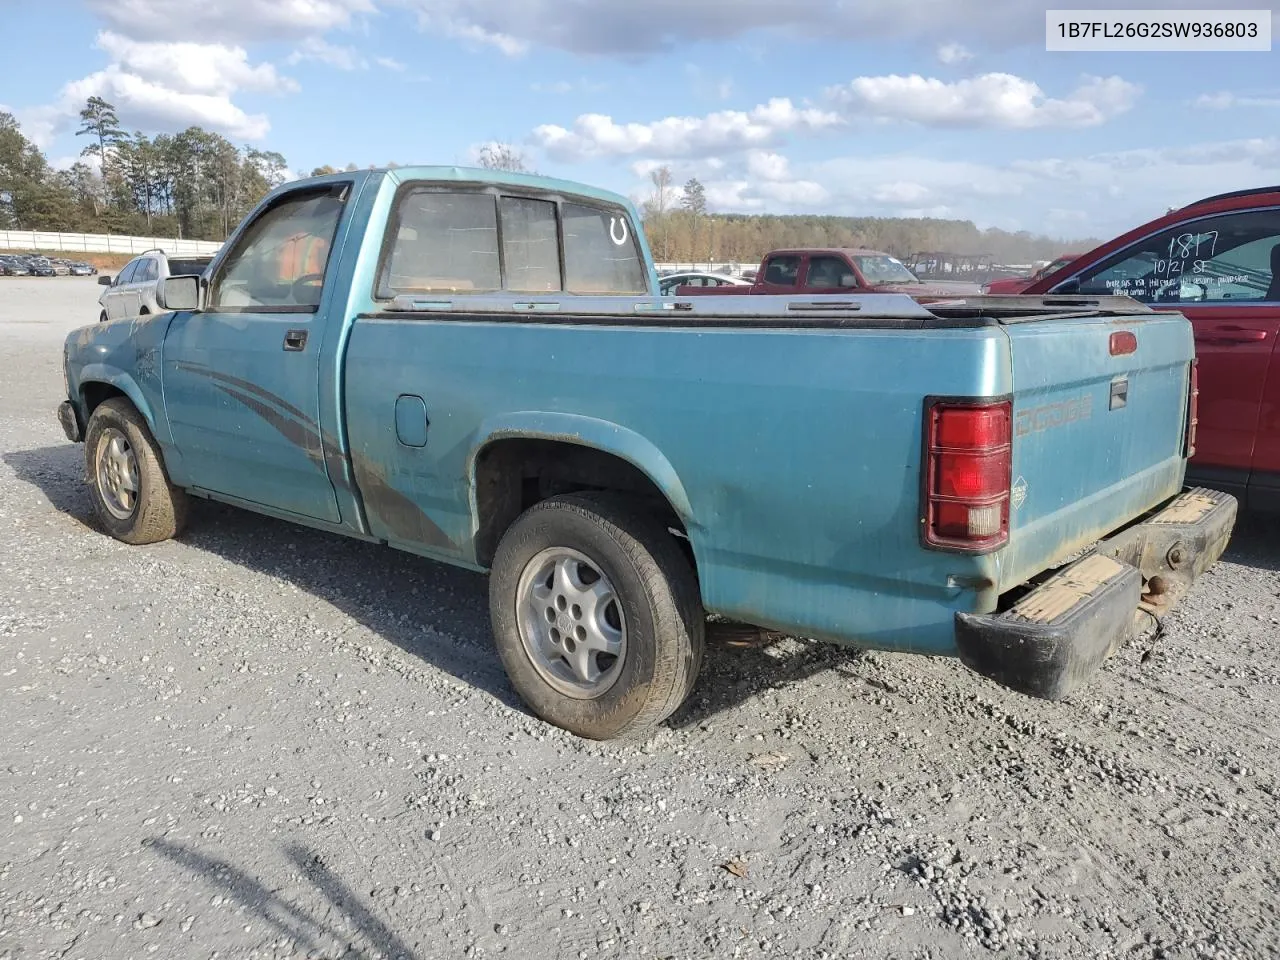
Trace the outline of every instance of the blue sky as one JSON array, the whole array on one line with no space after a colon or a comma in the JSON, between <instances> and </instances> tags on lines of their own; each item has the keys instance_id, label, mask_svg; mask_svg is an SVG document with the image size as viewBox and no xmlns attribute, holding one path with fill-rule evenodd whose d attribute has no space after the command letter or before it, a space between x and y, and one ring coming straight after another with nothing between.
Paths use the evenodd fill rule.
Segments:
<instances>
[{"instance_id":1,"label":"blue sky","mask_svg":"<svg viewBox=\"0 0 1280 960\"><path fill-rule=\"evenodd\" d=\"M524 0L90 0L55 3L2 3L6 33L17 38L0 77L0 99L58 166L70 163L85 143L74 136L76 110L91 93L115 102L125 128L154 133L200 124L240 142L280 152L299 173L320 165L471 162L480 146L495 139L516 144L537 171L589 182L640 198L649 191L647 172L668 163L678 183L697 175L717 211L941 216L1062 237L1109 236L1200 195L1280 181L1280 76L1276 53L1046 53L1043 7L1020 0ZM1163 0L1161 7L1213 7L1213 3Z\"/></svg>"}]
</instances>

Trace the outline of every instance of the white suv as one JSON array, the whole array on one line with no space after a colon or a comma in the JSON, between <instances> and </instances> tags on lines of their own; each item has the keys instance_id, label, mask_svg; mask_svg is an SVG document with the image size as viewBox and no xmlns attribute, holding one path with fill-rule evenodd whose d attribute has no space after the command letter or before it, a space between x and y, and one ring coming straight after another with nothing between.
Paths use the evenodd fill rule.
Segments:
<instances>
[{"instance_id":1,"label":"white suv","mask_svg":"<svg viewBox=\"0 0 1280 960\"><path fill-rule=\"evenodd\" d=\"M102 310L100 322L161 312L156 300L156 292L159 280L172 276L202 274L213 258L208 256L170 257L159 249L146 252L128 263L116 276L100 275L97 283L106 287L99 299Z\"/></svg>"}]
</instances>

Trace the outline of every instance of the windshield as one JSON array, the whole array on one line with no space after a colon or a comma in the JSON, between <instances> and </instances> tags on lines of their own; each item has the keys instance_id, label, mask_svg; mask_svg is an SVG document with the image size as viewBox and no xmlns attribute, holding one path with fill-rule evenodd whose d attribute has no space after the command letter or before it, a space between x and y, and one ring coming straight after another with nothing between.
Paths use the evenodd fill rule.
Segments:
<instances>
[{"instance_id":1,"label":"windshield","mask_svg":"<svg viewBox=\"0 0 1280 960\"><path fill-rule=\"evenodd\" d=\"M852 258L868 284L875 285L894 283L920 283L919 279L903 264L895 258L885 255L860 255Z\"/></svg>"},{"instance_id":2,"label":"windshield","mask_svg":"<svg viewBox=\"0 0 1280 960\"><path fill-rule=\"evenodd\" d=\"M1043 268L1036 274L1037 278L1047 276L1054 273L1074 260L1074 256L1063 256L1051 262Z\"/></svg>"}]
</instances>

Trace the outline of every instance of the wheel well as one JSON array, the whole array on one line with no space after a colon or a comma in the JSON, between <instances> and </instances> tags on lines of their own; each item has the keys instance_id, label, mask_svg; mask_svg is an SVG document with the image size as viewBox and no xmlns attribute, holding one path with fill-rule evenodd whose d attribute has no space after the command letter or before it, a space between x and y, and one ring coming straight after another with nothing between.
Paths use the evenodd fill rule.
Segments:
<instances>
[{"instance_id":1,"label":"wheel well","mask_svg":"<svg viewBox=\"0 0 1280 960\"><path fill-rule=\"evenodd\" d=\"M149 315L150 313L149 308L143 305L140 309L139 315Z\"/></svg>"},{"instance_id":2,"label":"wheel well","mask_svg":"<svg viewBox=\"0 0 1280 960\"><path fill-rule=\"evenodd\" d=\"M114 397L123 397L128 399L126 394L118 388L109 384L101 382L89 382L81 385L81 392L84 403L84 415L87 420L97 406L103 402Z\"/></svg>"},{"instance_id":3,"label":"wheel well","mask_svg":"<svg viewBox=\"0 0 1280 960\"><path fill-rule=\"evenodd\" d=\"M624 458L590 447L566 441L515 438L488 443L476 458L475 474L478 527L476 542L476 561L487 568L491 563L499 541L512 522L527 508L554 495L584 491L606 491L619 493L644 504L653 514L682 535L677 540L696 571L696 564L682 519L659 487L644 472Z\"/></svg>"}]
</instances>

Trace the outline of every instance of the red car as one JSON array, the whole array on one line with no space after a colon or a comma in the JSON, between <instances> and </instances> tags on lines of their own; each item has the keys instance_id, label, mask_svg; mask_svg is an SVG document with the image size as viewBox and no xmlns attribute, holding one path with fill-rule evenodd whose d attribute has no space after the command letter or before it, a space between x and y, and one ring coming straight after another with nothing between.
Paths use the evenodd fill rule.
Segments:
<instances>
[{"instance_id":1,"label":"red car","mask_svg":"<svg viewBox=\"0 0 1280 960\"><path fill-rule=\"evenodd\" d=\"M1158 309L1179 310L1192 321L1197 348L1199 389L1198 429L1195 455L1188 466L1188 481L1235 494L1244 507L1280 512L1280 359L1275 350L1280 328L1280 185L1216 195L1171 212L1088 252L1063 268L1030 284L1025 294L1127 295Z\"/></svg>"},{"instance_id":2,"label":"red car","mask_svg":"<svg viewBox=\"0 0 1280 960\"><path fill-rule=\"evenodd\" d=\"M1017 294L1022 293L1033 283L1040 279L1056 272L1079 257L1080 253L1068 253L1060 256L1033 273L1029 275L1003 278L991 281L983 285L983 294Z\"/></svg>"}]
</instances>

